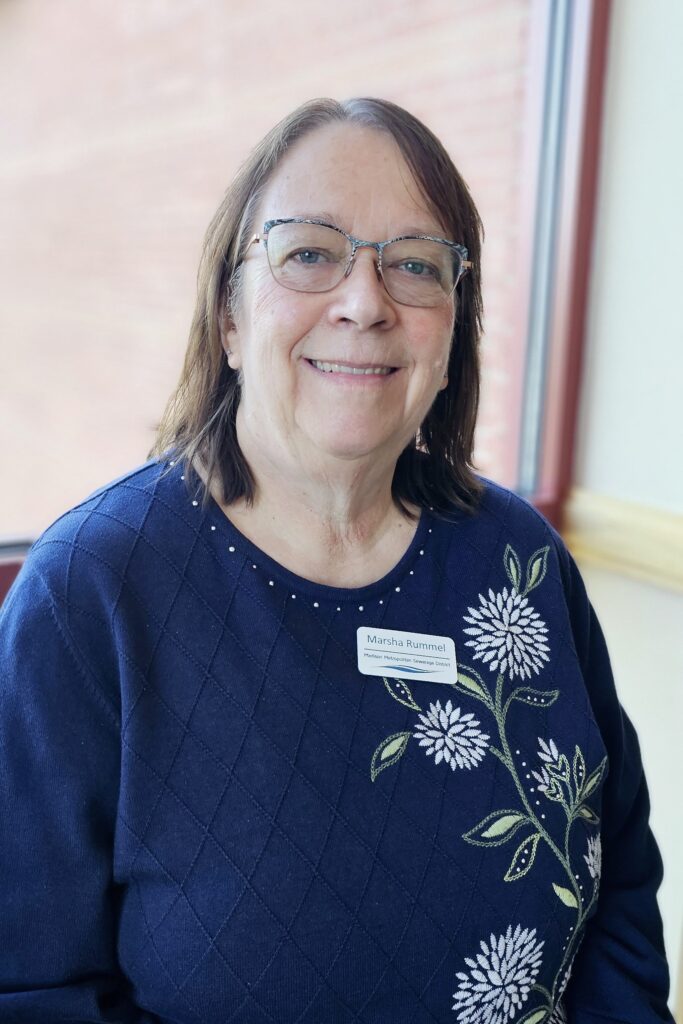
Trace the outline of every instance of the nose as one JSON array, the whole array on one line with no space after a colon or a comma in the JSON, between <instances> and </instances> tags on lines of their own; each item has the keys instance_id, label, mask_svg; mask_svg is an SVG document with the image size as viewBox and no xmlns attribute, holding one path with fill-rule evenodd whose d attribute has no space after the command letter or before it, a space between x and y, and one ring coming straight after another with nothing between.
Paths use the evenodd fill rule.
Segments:
<instances>
[{"instance_id":1,"label":"nose","mask_svg":"<svg viewBox=\"0 0 683 1024\"><path fill-rule=\"evenodd\" d=\"M347 321L353 323L362 331L376 326L384 328L394 325L396 318L395 306L385 288L379 270L377 253L370 246L356 251L345 277L331 293L330 317L337 322Z\"/></svg>"}]
</instances>

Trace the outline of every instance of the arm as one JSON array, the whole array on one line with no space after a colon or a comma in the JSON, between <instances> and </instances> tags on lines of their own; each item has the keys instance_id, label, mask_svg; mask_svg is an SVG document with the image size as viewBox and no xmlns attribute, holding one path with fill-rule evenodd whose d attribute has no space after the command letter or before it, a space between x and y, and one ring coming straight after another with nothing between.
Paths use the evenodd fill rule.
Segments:
<instances>
[{"instance_id":1,"label":"arm","mask_svg":"<svg viewBox=\"0 0 683 1024\"><path fill-rule=\"evenodd\" d=\"M599 901L596 914L589 924L575 963L566 996L569 1024L659 1024L674 1021L667 1007L669 981L656 893L662 878L662 861L649 825L649 800L637 739L633 726L618 702L605 641L577 568L565 552L566 585L576 647L594 712L609 756L609 773L604 789L602 828L603 863Z\"/></svg>"},{"instance_id":2,"label":"arm","mask_svg":"<svg viewBox=\"0 0 683 1024\"><path fill-rule=\"evenodd\" d=\"M112 855L119 777L119 734L118 709L99 687L72 644L63 610L29 560L0 612L0 802L3 826L0 835L0 1020L20 1024L85 1021L136 1024L148 1019L127 998L116 960L116 927L112 879Z\"/></svg>"}]
</instances>

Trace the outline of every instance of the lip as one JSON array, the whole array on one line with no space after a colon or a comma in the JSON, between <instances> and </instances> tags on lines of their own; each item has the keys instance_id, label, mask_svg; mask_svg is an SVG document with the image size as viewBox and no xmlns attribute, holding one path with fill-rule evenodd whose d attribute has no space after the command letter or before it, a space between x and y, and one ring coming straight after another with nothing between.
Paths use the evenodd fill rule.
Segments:
<instances>
[{"instance_id":1,"label":"lip","mask_svg":"<svg viewBox=\"0 0 683 1024\"><path fill-rule=\"evenodd\" d=\"M384 384L397 374L400 368L379 362L360 362L353 360L334 358L323 359L312 357L305 357L304 361L315 374L331 381L368 385ZM315 365L317 363L323 363L329 365L343 366L357 372L345 372L341 370L329 371ZM389 370L385 373L364 373L358 371L366 371L373 369Z\"/></svg>"}]
</instances>

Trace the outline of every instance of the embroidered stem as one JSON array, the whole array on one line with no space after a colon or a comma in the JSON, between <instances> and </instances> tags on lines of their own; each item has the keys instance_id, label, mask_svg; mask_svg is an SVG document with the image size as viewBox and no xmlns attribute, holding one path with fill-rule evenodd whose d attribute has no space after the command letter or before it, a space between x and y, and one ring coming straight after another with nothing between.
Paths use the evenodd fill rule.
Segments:
<instances>
[{"instance_id":1,"label":"embroidered stem","mask_svg":"<svg viewBox=\"0 0 683 1024\"><path fill-rule=\"evenodd\" d=\"M505 710L501 707L503 674L499 673L496 683L496 695L494 712L496 719L501 743L506 765L512 777L529 819L556 856L564 868L573 885L580 903L578 888L572 874L568 856L565 856L549 834L532 808L517 772L506 735L506 715L511 701L506 702Z\"/></svg>"}]
</instances>

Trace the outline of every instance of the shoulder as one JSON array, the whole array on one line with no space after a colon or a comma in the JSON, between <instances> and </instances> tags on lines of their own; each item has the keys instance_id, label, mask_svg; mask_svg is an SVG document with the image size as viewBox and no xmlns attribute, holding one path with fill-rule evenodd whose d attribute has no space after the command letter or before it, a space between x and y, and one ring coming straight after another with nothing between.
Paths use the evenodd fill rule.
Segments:
<instances>
[{"instance_id":1,"label":"shoulder","mask_svg":"<svg viewBox=\"0 0 683 1024\"><path fill-rule=\"evenodd\" d=\"M609 673L609 662L601 631L579 569L559 533L537 509L526 499L490 480L482 479L484 487L478 509L465 528L480 554L488 579L480 578L480 592L486 594L489 589L498 595L504 587L535 604L555 630L563 633L586 678L586 685L591 689L591 676L606 677ZM591 673L590 666L599 666L600 672Z\"/></svg>"},{"instance_id":2,"label":"shoulder","mask_svg":"<svg viewBox=\"0 0 683 1024\"><path fill-rule=\"evenodd\" d=\"M562 543L557 532L543 515L527 499L495 482L481 477L483 488L478 513L482 518L495 522L503 535L526 538L532 537L542 540Z\"/></svg>"},{"instance_id":3,"label":"shoulder","mask_svg":"<svg viewBox=\"0 0 683 1024\"><path fill-rule=\"evenodd\" d=\"M163 544L163 536L182 532L189 503L187 490L181 480L180 470L154 459L100 488L57 519L34 543L21 576L29 574L42 578L46 587L58 600L73 596L74 589L83 584L115 587L115 582L124 576L134 554L156 540Z\"/></svg>"},{"instance_id":4,"label":"shoulder","mask_svg":"<svg viewBox=\"0 0 683 1024\"><path fill-rule=\"evenodd\" d=\"M171 563L174 571L165 582L168 593L176 594L181 567L186 566L198 536L192 514L199 511L182 477L182 470L156 461L147 463L103 487L65 513L36 540L0 611L0 632L6 655L16 662L19 649L25 662L48 663L64 647L81 674L97 680L103 692L115 694L120 653L143 638L151 607L163 596L164 568Z\"/></svg>"},{"instance_id":5,"label":"shoulder","mask_svg":"<svg viewBox=\"0 0 683 1024\"><path fill-rule=\"evenodd\" d=\"M164 471L162 464L155 460L149 462L102 486L64 513L44 531L34 544L31 554L35 555L50 545L73 544L84 531L94 537L102 535L108 539L121 530L139 527L158 487Z\"/></svg>"},{"instance_id":6,"label":"shoulder","mask_svg":"<svg viewBox=\"0 0 683 1024\"><path fill-rule=\"evenodd\" d=\"M470 514L459 515L454 524L458 536L468 541L477 548L482 559L489 562L495 572L513 555L525 563L535 555L542 554L546 570L553 569L559 580L564 586L570 586L571 560L563 541L556 529L528 500L495 482L481 477L482 490L476 510ZM520 580L513 584L520 590Z\"/></svg>"},{"instance_id":7,"label":"shoulder","mask_svg":"<svg viewBox=\"0 0 683 1024\"><path fill-rule=\"evenodd\" d=\"M513 608L531 608L542 617L554 634L566 637L575 655L582 659L589 623L590 608L581 576L559 533L529 501L492 481L482 480L483 487L477 509L472 514L459 514L450 522L443 522L438 532L441 540L440 565L451 586L465 596L469 605L476 605L477 600L492 602L512 614Z\"/></svg>"},{"instance_id":8,"label":"shoulder","mask_svg":"<svg viewBox=\"0 0 683 1024\"><path fill-rule=\"evenodd\" d=\"M197 523L200 505L185 483L182 468L153 460L99 489L54 522L35 542L2 607L6 625L10 612L25 622L51 620L73 646L84 652L97 647L97 661L105 660L100 648L106 644L108 661L114 666L121 641L119 634L127 622L129 631L138 635L149 607L168 594L173 595L197 545Z\"/></svg>"},{"instance_id":9,"label":"shoulder","mask_svg":"<svg viewBox=\"0 0 683 1024\"><path fill-rule=\"evenodd\" d=\"M79 695L84 682L106 710L111 720L116 722L118 702L116 678L117 642L111 626L121 588L120 583L161 476L162 466L151 462L98 490L58 519L36 540L0 611L0 654L5 698L11 689L47 701L54 692Z\"/></svg>"}]
</instances>

